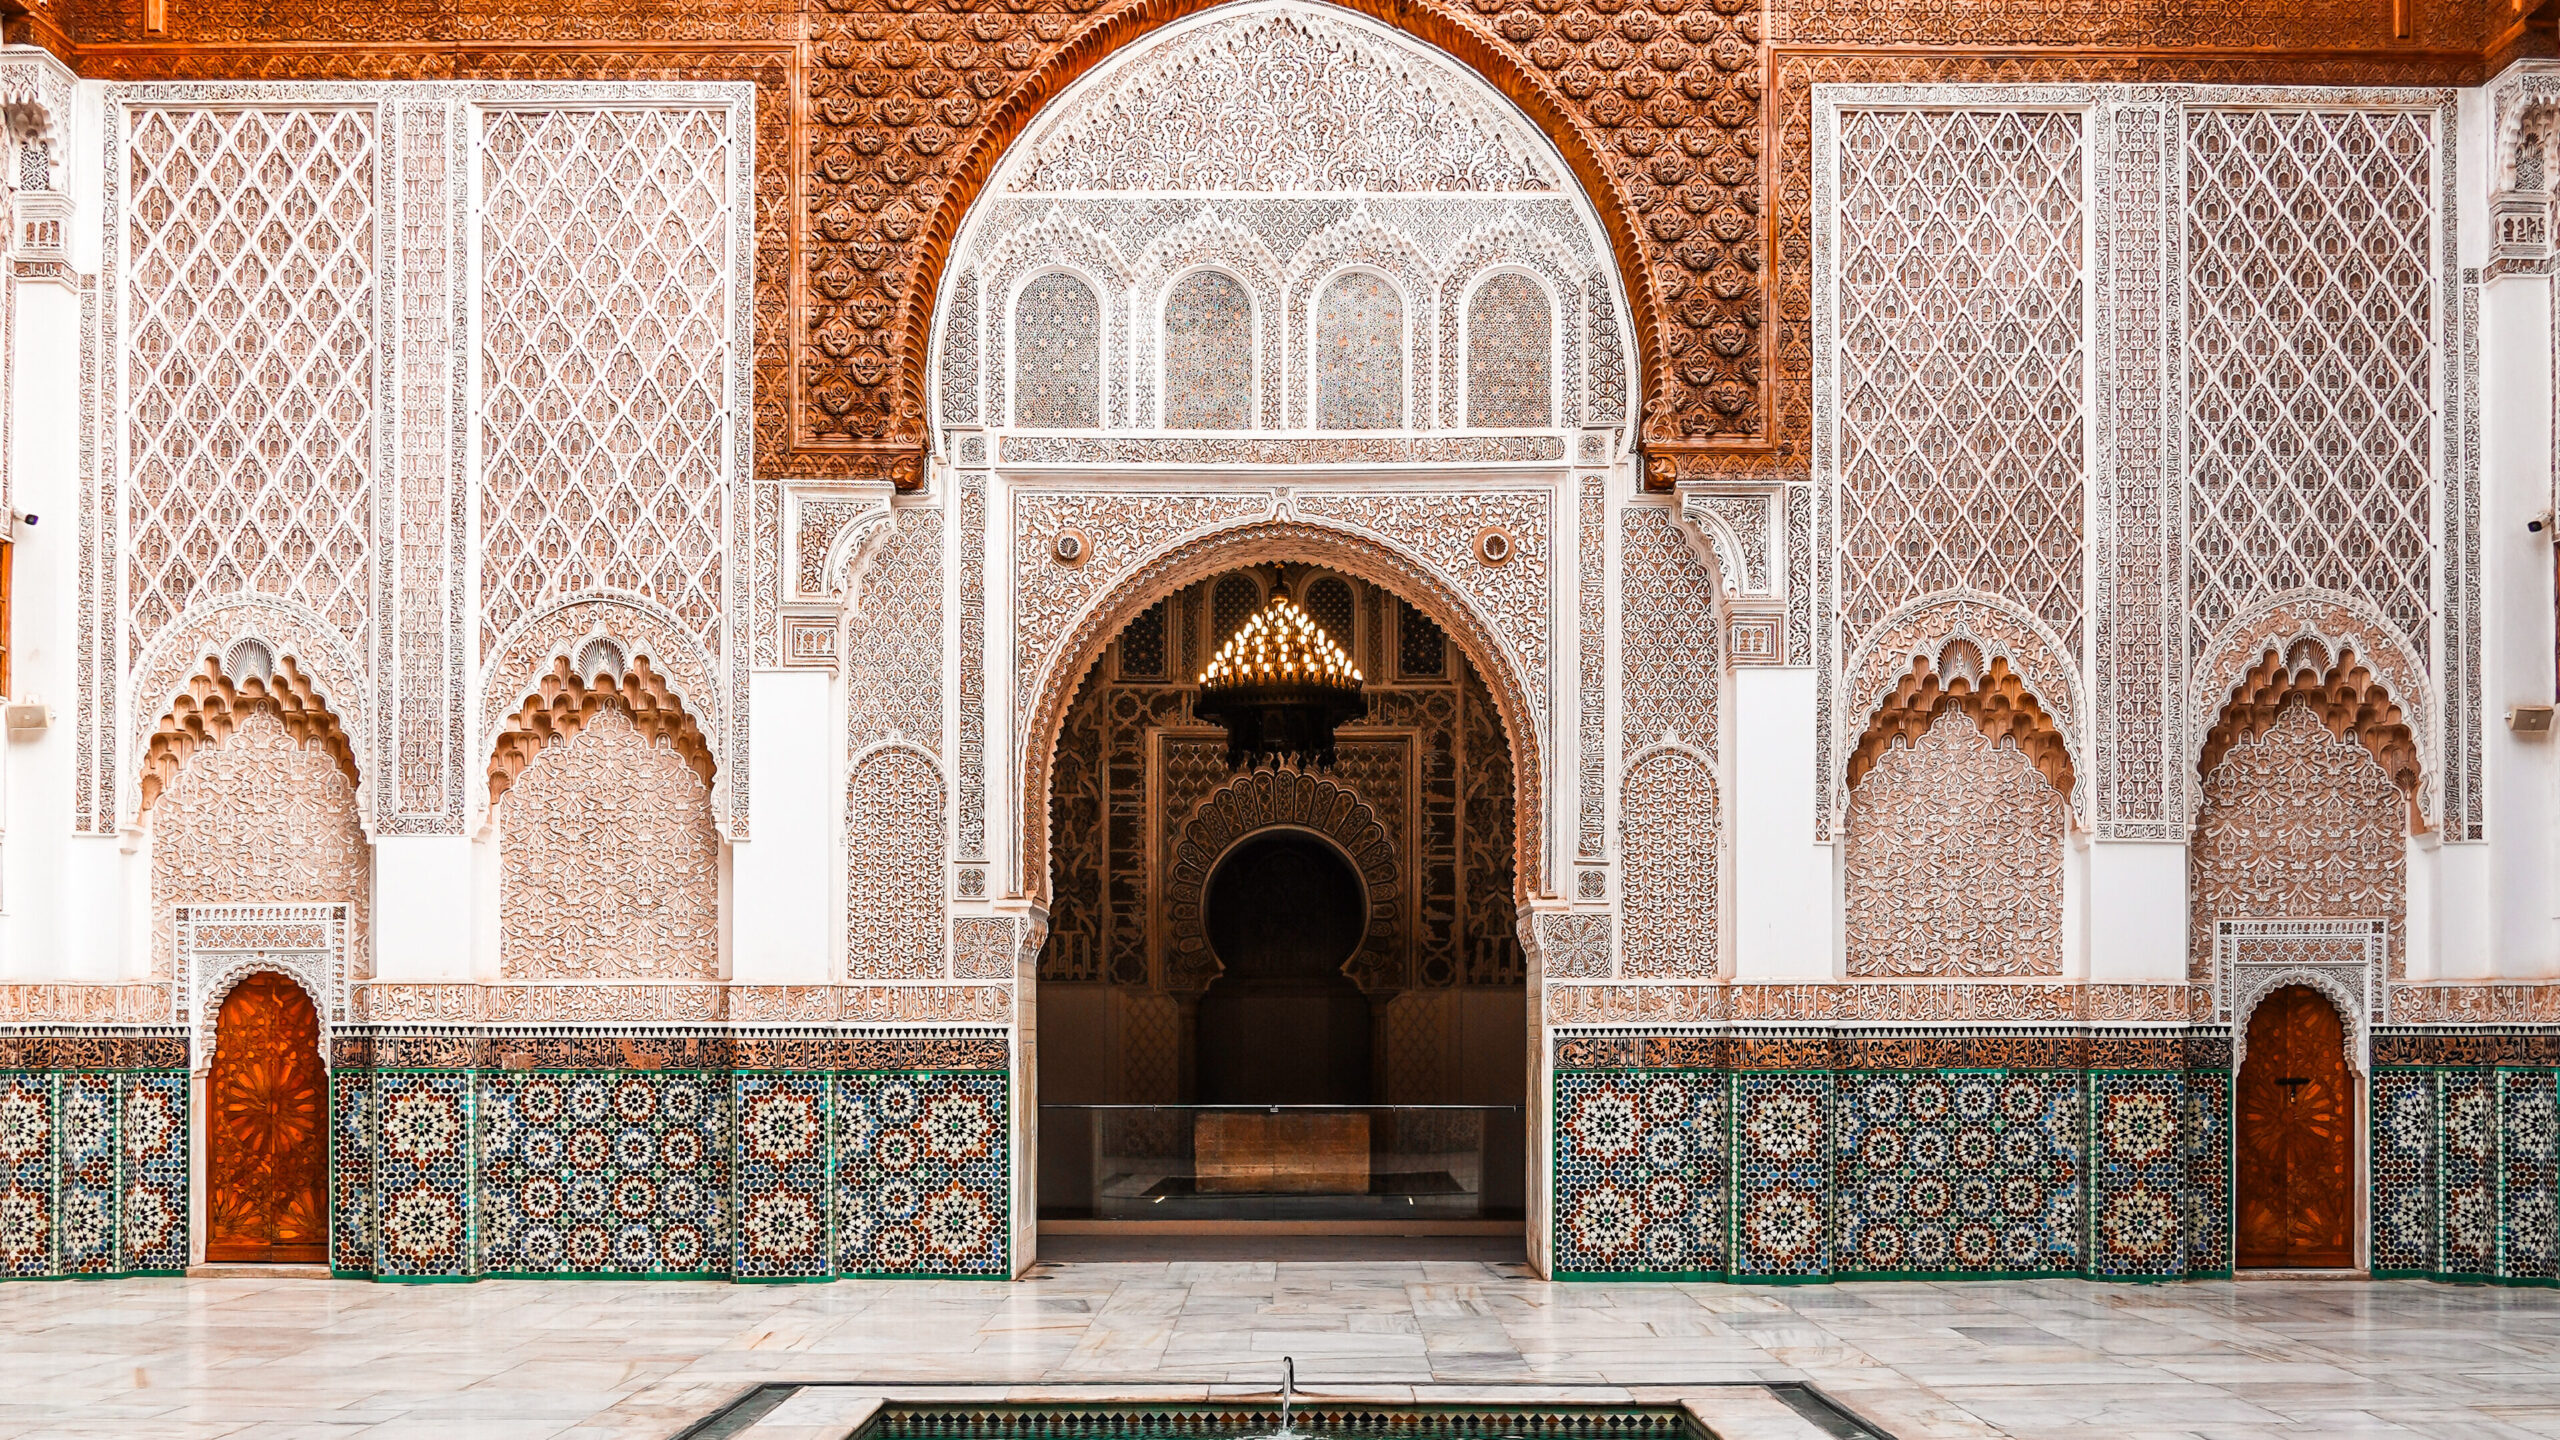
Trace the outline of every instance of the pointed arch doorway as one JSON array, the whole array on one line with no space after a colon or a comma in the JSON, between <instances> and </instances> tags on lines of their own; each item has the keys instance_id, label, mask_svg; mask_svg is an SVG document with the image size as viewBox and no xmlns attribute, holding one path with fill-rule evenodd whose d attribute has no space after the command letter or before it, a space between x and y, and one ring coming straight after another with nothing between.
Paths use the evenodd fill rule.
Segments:
<instances>
[{"instance_id":1,"label":"pointed arch doorway","mask_svg":"<svg viewBox=\"0 0 2560 1440\"><path fill-rule=\"evenodd\" d=\"M2356 1086L2345 1059L2345 1022L2330 1001L2313 988L2296 985L2269 994L2249 1016L2246 1049L2236 1090L2236 1264L2241 1268L2345 1268L2354 1265Z\"/></svg>"},{"instance_id":2,"label":"pointed arch doorway","mask_svg":"<svg viewBox=\"0 0 2560 1440\"><path fill-rule=\"evenodd\" d=\"M325 1263L328 1257L327 1082L320 1055L318 1013L301 987L282 975L261 971L242 980L221 1003L206 1091L206 1260L218 1263Z\"/></svg>"}]
</instances>

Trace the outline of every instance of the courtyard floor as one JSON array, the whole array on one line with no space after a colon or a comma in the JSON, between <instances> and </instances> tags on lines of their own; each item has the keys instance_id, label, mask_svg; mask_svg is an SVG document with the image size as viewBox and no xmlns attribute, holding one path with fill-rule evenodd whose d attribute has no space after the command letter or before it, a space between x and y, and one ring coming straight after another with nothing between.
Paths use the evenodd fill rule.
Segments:
<instances>
[{"instance_id":1,"label":"courtyard floor","mask_svg":"<svg viewBox=\"0 0 2560 1440\"><path fill-rule=\"evenodd\" d=\"M2271 1437L2311 1436L2560 1437L2560 1291L2333 1280L2260 1280L2145 1286L2049 1281L1750 1287L1692 1284L1547 1284L1502 1260L1336 1252L1276 1261L1128 1257L1105 1245L1094 1259L1043 1264L1021 1283L842 1282L814 1285L501 1281L414 1286L260 1277L0 1284L0 1436L666 1438L766 1383L812 1382L738 1433L750 1440L840 1437L869 1397L931 1385L1017 1386L1090 1400L1119 1386L1268 1391L1283 1355L1295 1356L1302 1392L1375 1401L1415 1398L1414 1386L1479 1387L1509 1400L1695 1397L1728 1440L1826 1436L1757 1385L1802 1381L1896 1440L1941 1436Z\"/></svg>"}]
</instances>

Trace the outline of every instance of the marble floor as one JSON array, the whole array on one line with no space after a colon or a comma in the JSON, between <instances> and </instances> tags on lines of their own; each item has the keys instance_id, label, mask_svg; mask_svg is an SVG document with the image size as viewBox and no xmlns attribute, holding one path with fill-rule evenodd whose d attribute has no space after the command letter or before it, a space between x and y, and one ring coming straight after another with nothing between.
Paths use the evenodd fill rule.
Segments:
<instances>
[{"instance_id":1,"label":"marble floor","mask_svg":"<svg viewBox=\"0 0 2560 1440\"><path fill-rule=\"evenodd\" d=\"M866 1283L748 1286L707 1283L515 1282L411 1286L246 1275L180 1280L0 1284L0 1436L664 1439L765 1383L815 1381L745 1427L746 1440L840 1437L872 1396L968 1384L1091 1398L1118 1385L1168 1387L1167 1395L1270 1388L1281 1356L1295 1355L1303 1389L1351 1399L1409 1399L1420 1384L1495 1389L1506 1398L1693 1398L1729 1440L1821 1436L1755 1386L1803 1381L1896 1440L1988 1436L2252 1440L2282 1436L2560 1437L2560 1291L2333 1280L2261 1280L2140 1286L2061 1281L1777 1287L1544 1283L1499 1260L1365 1255L1267 1261L1111 1258L1042 1265L1023 1283Z\"/></svg>"}]
</instances>

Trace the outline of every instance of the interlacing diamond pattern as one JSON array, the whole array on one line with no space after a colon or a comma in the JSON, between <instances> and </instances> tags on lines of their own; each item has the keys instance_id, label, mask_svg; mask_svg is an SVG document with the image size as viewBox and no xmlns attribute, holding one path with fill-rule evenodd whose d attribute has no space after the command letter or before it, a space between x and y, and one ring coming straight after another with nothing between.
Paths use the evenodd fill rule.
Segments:
<instances>
[{"instance_id":1,"label":"interlacing diamond pattern","mask_svg":"<svg viewBox=\"0 0 2560 1440\"><path fill-rule=\"evenodd\" d=\"M639 594L660 603L719 654L730 322L731 213L725 117L715 110L630 109L490 112L482 149L482 610L486 645L551 598L597 589Z\"/></svg>"},{"instance_id":2,"label":"interlacing diamond pattern","mask_svg":"<svg viewBox=\"0 0 2560 1440\"><path fill-rule=\"evenodd\" d=\"M2189 113L2186 150L2190 580L2197 647L2256 597L2307 585L2369 598L2425 653L2429 626L2434 290L2434 128L2428 113L2195 109Z\"/></svg>"},{"instance_id":3,"label":"interlacing diamond pattern","mask_svg":"<svg viewBox=\"0 0 2560 1440\"><path fill-rule=\"evenodd\" d=\"M367 646L375 393L377 140L369 107L133 110L125 271L129 575L128 659L191 605L209 596L254 592L294 599L321 613L363 654Z\"/></svg>"},{"instance_id":4,"label":"interlacing diamond pattern","mask_svg":"<svg viewBox=\"0 0 2560 1440\"><path fill-rule=\"evenodd\" d=\"M2030 609L2077 647L2081 607L2081 523L2084 468L2082 116L2066 113L1867 110L1842 114L1839 153L1840 492L1843 625L1860 636L1900 603L1961 586L2006 596Z\"/></svg>"}]
</instances>

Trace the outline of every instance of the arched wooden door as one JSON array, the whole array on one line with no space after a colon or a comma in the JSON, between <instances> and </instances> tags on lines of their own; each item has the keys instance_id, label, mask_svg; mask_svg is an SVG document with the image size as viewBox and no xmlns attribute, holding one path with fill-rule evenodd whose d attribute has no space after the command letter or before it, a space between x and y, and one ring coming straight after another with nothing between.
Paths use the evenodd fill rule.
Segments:
<instances>
[{"instance_id":1,"label":"arched wooden door","mask_svg":"<svg viewBox=\"0 0 2560 1440\"><path fill-rule=\"evenodd\" d=\"M2237 1264L2244 1268L2343 1267L2353 1264L2355 1088L2345 1061L2343 1020L2327 999L2308 987L2289 987L2264 998L2251 1017L2237 1093Z\"/></svg>"},{"instance_id":2,"label":"arched wooden door","mask_svg":"<svg viewBox=\"0 0 2560 1440\"><path fill-rule=\"evenodd\" d=\"M323 1262L327 1259L326 1080L318 1048L318 1023L313 1004L297 984L276 974L257 974L242 980L218 1011L215 1051L208 1083L207 1260L221 1262Z\"/></svg>"}]
</instances>

